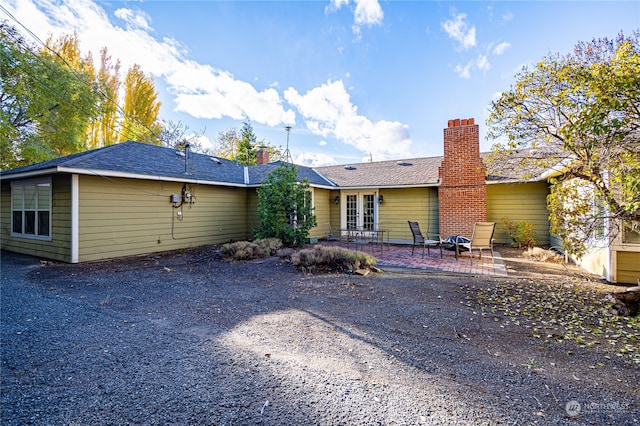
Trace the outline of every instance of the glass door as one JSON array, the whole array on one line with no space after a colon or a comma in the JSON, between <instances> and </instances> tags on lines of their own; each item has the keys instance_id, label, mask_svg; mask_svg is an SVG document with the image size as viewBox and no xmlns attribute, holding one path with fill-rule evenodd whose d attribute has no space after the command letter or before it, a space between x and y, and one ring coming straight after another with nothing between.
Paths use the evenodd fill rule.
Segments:
<instances>
[{"instance_id":1,"label":"glass door","mask_svg":"<svg viewBox=\"0 0 640 426\"><path fill-rule=\"evenodd\" d=\"M359 229L365 231L371 231L375 229L377 215L376 200L376 192L350 192L345 194L343 214L342 217L344 221L341 228L352 229Z\"/></svg>"}]
</instances>

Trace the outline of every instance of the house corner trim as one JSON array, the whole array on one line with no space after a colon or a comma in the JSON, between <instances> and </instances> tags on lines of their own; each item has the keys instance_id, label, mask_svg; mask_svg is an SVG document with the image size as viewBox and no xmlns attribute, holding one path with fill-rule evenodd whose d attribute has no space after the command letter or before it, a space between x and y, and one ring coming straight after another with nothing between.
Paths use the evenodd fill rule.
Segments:
<instances>
[{"instance_id":1,"label":"house corner trim","mask_svg":"<svg viewBox=\"0 0 640 426\"><path fill-rule=\"evenodd\" d=\"M70 257L71 263L79 263L79 174L71 174L71 214Z\"/></svg>"}]
</instances>

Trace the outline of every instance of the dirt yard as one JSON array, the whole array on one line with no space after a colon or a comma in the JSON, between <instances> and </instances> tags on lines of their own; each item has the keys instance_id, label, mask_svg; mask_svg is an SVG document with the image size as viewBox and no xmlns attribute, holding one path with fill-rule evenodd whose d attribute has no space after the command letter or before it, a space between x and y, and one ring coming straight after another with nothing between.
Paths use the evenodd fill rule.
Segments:
<instances>
[{"instance_id":1,"label":"dirt yard","mask_svg":"<svg viewBox=\"0 0 640 426\"><path fill-rule=\"evenodd\" d=\"M231 264L220 259L215 246L191 250L81 265L53 263L2 252L2 325L1 416L3 425L41 424L316 425L484 425L506 424L633 425L640 423L640 324L638 319L609 316L604 292L618 290L573 267L525 260L517 249L499 249L509 271L509 277L479 277L394 268L364 277L344 274L304 274L278 258Z\"/></svg>"}]
</instances>

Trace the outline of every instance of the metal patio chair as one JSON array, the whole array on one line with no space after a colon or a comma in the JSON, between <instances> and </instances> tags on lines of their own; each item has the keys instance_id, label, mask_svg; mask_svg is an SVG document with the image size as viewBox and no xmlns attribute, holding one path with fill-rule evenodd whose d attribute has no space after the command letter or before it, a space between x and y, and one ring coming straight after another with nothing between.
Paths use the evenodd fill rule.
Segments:
<instances>
[{"instance_id":1,"label":"metal patio chair","mask_svg":"<svg viewBox=\"0 0 640 426\"><path fill-rule=\"evenodd\" d=\"M470 238L470 242L460 242L456 239L456 260L460 255L460 249L462 248L468 250L470 254L471 264L473 257L473 250L479 250L479 258L482 259L482 249L491 250L492 262L494 253L493 248L493 237L495 230L496 222L475 222L472 237Z\"/></svg>"},{"instance_id":2,"label":"metal patio chair","mask_svg":"<svg viewBox=\"0 0 640 426\"><path fill-rule=\"evenodd\" d=\"M441 240L439 235L431 235L427 234L427 238L425 238L420 229L419 225L417 221L408 221L409 226L413 235L412 256L414 255L414 250L417 245L422 247L422 258L424 258L425 246L427 249L427 253L430 254L430 247L438 247L440 250L440 256L442 259L442 251ZM429 239L430 236L438 239Z\"/></svg>"}]
</instances>

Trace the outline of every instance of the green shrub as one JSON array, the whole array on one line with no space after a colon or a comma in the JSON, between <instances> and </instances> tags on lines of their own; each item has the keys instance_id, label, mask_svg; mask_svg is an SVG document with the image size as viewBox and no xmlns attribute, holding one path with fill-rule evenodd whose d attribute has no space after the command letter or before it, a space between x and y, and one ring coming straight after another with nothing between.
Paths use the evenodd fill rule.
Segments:
<instances>
[{"instance_id":1,"label":"green shrub","mask_svg":"<svg viewBox=\"0 0 640 426\"><path fill-rule=\"evenodd\" d=\"M304 249L292 254L291 259L293 265L302 269L309 271L333 271L342 272L351 270L366 269L370 269L375 266L377 259L365 253L346 249L341 247L333 247L318 245L312 248Z\"/></svg>"},{"instance_id":2,"label":"green shrub","mask_svg":"<svg viewBox=\"0 0 640 426\"><path fill-rule=\"evenodd\" d=\"M511 247L528 248L535 246L535 237L536 233L534 229L534 225L523 220L515 222L511 221L511 219L507 217L503 217L502 222L507 230L508 234L512 241Z\"/></svg>"},{"instance_id":3,"label":"green shrub","mask_svg":"<svg viewBox=\"0 0 640 426\"><path fill-rule=\"evenodd\" d=\"M294 164L283 163L269 174L267 180L257 189L259 226L253 229L254 236L258 238L279 238L286 247L298 247L303 246L309 235L309 230L316 226L316 218L313 212L312 199L308 179L303 179L299 182L297 177L298 171Z\"/></svg>"}]
</instances>

